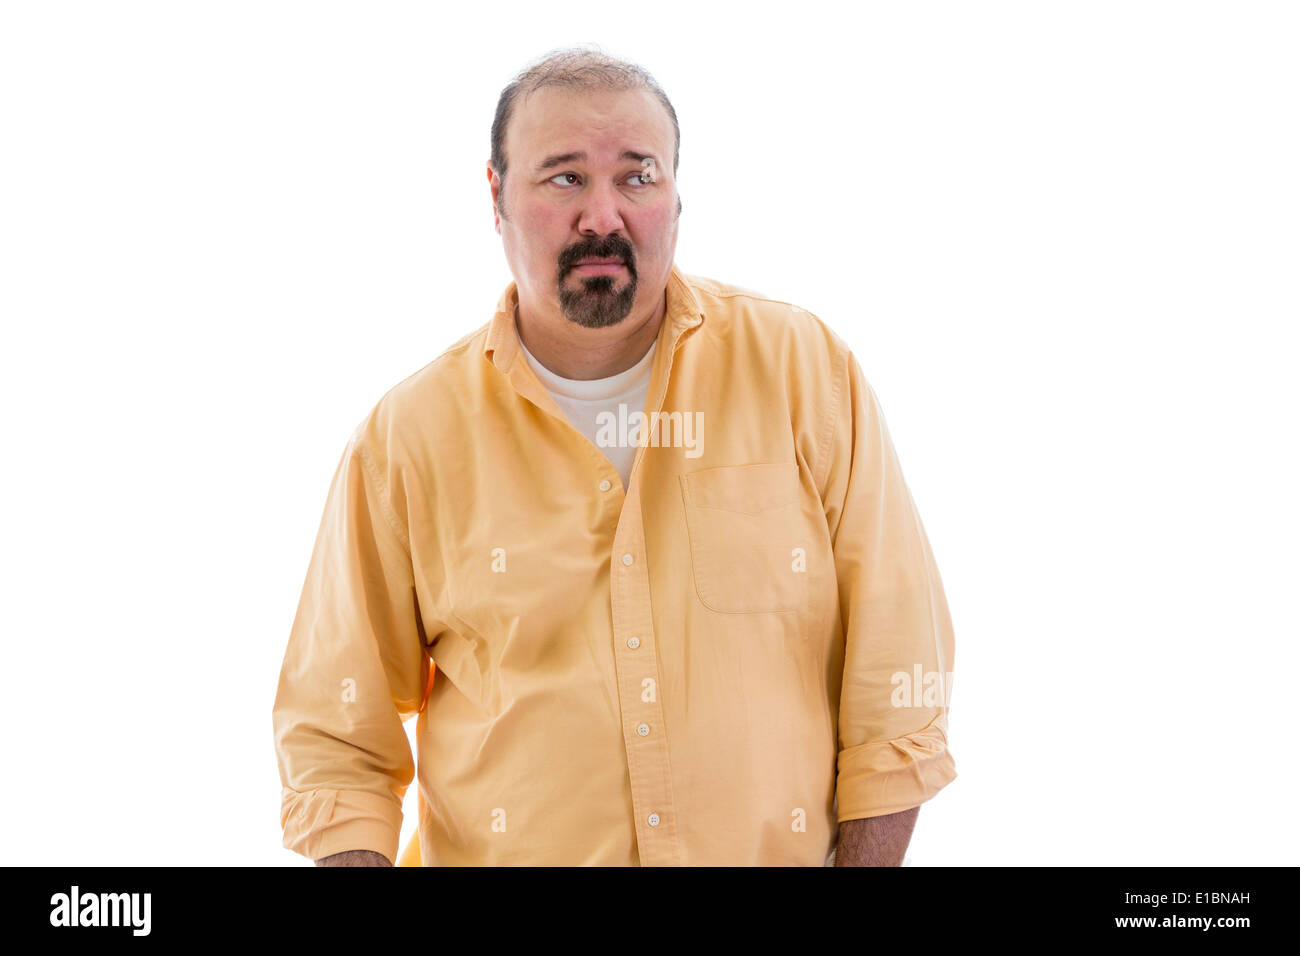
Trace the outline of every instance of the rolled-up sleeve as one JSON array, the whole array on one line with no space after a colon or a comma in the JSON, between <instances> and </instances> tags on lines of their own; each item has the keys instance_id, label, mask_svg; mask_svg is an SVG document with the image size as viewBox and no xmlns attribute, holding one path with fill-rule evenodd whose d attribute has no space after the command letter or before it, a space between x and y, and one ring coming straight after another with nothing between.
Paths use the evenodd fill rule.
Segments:
<instances>
[{"instance_id":1,"label":"rolled-up sleeve","mask_svg":"<svg viewBox=\"0 0 1300 956\"><path fill-rule=\"evenodd\" d=\"M281 821L285 847L315 860L344 850L373 850L396 862L402 818L402 799L414 776L414 764L403 722L420 710L430 671L416 601L408 533L390 501L383 468L359 427L350 440L335 471L284 658L273 710L274 740L281 781Z\"/></svg>"},{"instance_id":2,"label":"rolled-up sleeve","mask_svg":"<svg viewBox=\"0 0 1300 956\"><path fill-rule=\"evenodd\" d=\"M824 499L833 548L844 637L844 665L838 713L837 814L839 821L900 812L929 800L957 776L948 744L948 699L952 680L954 637L946 598L930 544L902 473L879 403L852 354L846 348L837 363L836 412L829 431Z\"/></svg>"}]
</instances>

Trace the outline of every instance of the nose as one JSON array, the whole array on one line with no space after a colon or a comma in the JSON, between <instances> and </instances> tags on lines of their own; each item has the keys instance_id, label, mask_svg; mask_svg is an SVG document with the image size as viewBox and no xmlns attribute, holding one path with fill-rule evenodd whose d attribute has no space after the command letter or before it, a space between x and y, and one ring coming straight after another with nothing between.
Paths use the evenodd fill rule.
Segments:
<instances>
[{"instance_id":1,"label":"nose","mask_svg":"<svg viewBox=\"0 0 1300 956\"><path fill-rule=\"evenodd\" d=\"M585 235L606 235L624 229L624 224L619 207L621 198L614 185L607 183L592 184L584 193L578 224L578 230Z\"/></svg>"}]
</instances>

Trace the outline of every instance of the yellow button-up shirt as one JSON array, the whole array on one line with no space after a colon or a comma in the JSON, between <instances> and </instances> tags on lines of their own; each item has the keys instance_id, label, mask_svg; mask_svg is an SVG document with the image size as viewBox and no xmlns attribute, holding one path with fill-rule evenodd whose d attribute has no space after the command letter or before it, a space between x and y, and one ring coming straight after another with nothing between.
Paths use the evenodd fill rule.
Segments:
<instances>
[{"instance_id":1,"label":"yellow button-up shirt","mask_svg":"<svg viewBox=\"0 0 1300 956\"><path fill-rule=\"evenodd\" d=\"M610 422L610 434L639 444L627 490L602 450L571 424L524 360L515 324L516 284L507 286L492 320L387 392L351 435L334 475L285 655L273 711L285 847L312 858L363 848L397 860L404 794L418 770L418 858L427 865L823 865L835 847L839 822L915 808L957 776L946 738L954 638L941 578L874 394L847 345L816 316L795 306L709 279L685 275L673 266L643 421ZM403 724L418 713L415 762Z\"/></svg>"}]
</instances>

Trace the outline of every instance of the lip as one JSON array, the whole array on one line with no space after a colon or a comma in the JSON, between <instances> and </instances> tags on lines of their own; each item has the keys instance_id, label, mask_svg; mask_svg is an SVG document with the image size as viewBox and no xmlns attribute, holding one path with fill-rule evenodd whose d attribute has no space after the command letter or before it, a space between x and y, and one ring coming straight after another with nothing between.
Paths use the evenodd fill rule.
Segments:
<instances>
[{"instance_id":1,"label":"lip","mask_svg":"<svg viewBox=\"0 0 1300 956\"><path fill-rule=\"evenodd\" d=\"M573 266L573 271L588 275L605 275L614 274L625 269L624 265L620 260L612 259L610 260L596 260L581 262Z\"/></svg>"}]
</instances>

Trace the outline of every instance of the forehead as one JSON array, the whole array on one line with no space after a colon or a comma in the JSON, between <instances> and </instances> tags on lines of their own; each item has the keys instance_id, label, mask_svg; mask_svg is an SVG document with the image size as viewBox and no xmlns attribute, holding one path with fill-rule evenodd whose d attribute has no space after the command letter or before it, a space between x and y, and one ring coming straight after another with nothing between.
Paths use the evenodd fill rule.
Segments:
<instances>
[{"instance_id":1,"label":"forehead","mask_svg":"<svg viewBox=\"0 0 1300 956\"><path fill-rule=\"evenodd\" d=\"M626 149L658 155L661 164L671 166L673 142L672 124L665 109L655 95L647 90L574 89L561 87L543 87L524 96L517 103L506 134L506 151L509 165L525 164L531 167L549 155L579 151L587 152L593 161L600 161L606 152L613 158Z\"/></svg>"}]
</instances>

